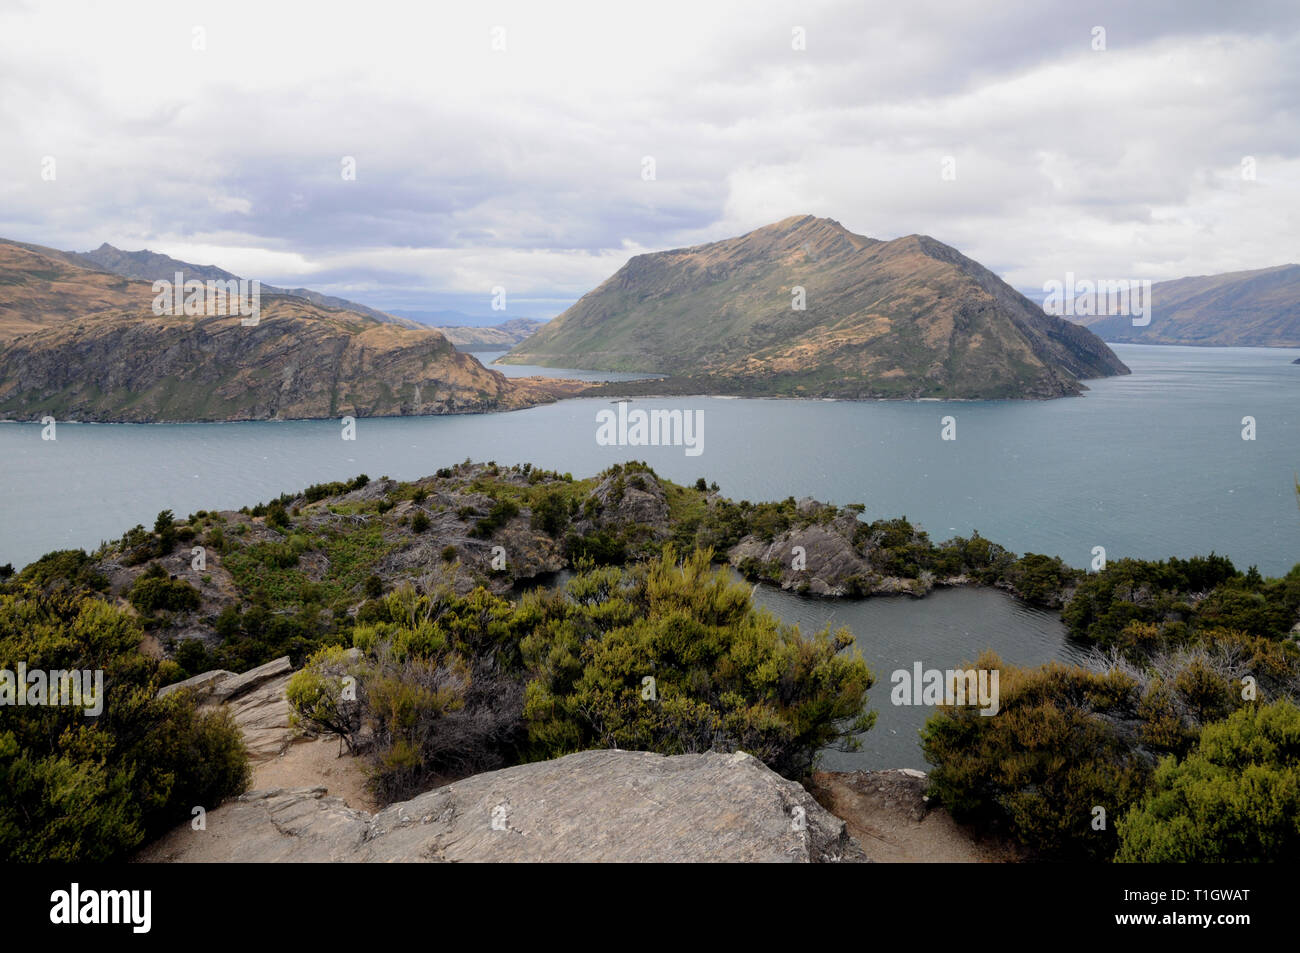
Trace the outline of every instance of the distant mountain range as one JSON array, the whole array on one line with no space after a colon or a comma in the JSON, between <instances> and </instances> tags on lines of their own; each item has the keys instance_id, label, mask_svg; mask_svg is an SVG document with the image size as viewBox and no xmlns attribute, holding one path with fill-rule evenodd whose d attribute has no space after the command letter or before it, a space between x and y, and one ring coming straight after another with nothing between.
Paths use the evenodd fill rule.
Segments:
<instances>
[{"instance_id":1,"label":"distant mountain range","mask_svg":"<svg viewBox=\"0 0 1300 953\"><path fill-rule=\"evenodd\" d=\"M215 266L188 263L167 255L146 250L131 252L121 250L104 242L95 250L83 253L65 252L70 260L90 268L109 272L127 277L149 281L164 280L172 281L177 272L183 273L185 280L228 280L240 277ZM355 302L303 288L286 289L262 282L261 289L265 294L283 294L303 298L316 304L366 315L382 323L392 323L414 328L422 326L419 322L383 312Z\"/></svg>"},{"instance_id":2,"label":"distant mountain range","mask_svg":"<svg viewBox=\"0 0 1300 953\"><path fill-rule=\"evenodd\" d=\"M501 362L615 371L658 372L669 378L656 386L663 392L855 398L1049 398L1080 393L1084 379L1129 373L1103 340L1081 326L1050 316L983 266L933 238L916 234L888 242L857 235L833 220L807 215L789 218L733 239L634 257L609 279L513 349Z\"/></svg>"},{"instance_id":3,"label":"distant mountain range","mask_svg":"<svg viewBox=\"0 0 1300 953\"><path fill-rule=\"evenodd\" d=\"M434 329L382 320L367 312L329 304L332 298L262 290L257 326L244 326L239 315L155 315L151 281L105 271L84 256L0 239L0 417L30 421L48 414L60 419L141 422L406 415L499 410L530 406L583 390L576 382L510 379L460 352ZM229 273L176 262L163 256L145 261L103 246L98 252L118 266L149 274L148 268L180 269L188 280L229 280Z\"/></svg>"},{"instance_id":4,"label":"distant mountain range","mask_svg":"<svg viewBox=\"0 0 1300 953\"><path fill-rule=\"evenodd\" d=\"M530 318L516 318L491 327L473 326L441 326L436 329L445 336L460 350L469 352L484 351L507 351L533 334L546 322Z\"/></svg>"},{"instance_id":5,"label":"distant mountain range","mask_svg":"<svg viewBox=\"0 0 1300 953\"><path fill-rule=\"evenodd\" d=\"M1300 264L1287 264L1269 268L1207 276L1187 277L1151 285L1151 320L1147 326L1135 327L1128 315L1083 316L1076 318L1105 340L1126 343L1232 346L1300 346Z\"/></svg>"}]
</instances>

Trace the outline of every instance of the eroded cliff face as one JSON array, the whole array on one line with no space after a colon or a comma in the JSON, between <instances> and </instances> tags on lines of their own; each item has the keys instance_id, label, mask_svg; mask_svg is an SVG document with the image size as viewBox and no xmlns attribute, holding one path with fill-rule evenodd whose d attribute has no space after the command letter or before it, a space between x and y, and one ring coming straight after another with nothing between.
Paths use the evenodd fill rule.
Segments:
<instances>
[{"instance_id":1,"label":"eroded cliff face","mask_svg":"<svg viewBox=\"0 0 1300 953\"><path fill-rule=\"evenodd\" d=\"M576 382L507 378L457 350L435 329L386 323L368 314L328 304L335 299L271 293L263 287L256 325L245 325L239 314L228 316L220 295L206 314L157 315L152 283L88 268L83 257L51 249L0 240L0 418L23 420L54 418L106 422L214 421L439 414L517 409L582 391L587 386Z\"/></svg>"},{"instance_id":2,"label":"eroded cliff face","mask_svg":"<svg viewBox=\"0 0 1300 953\"><path fill-rule=\"evenodd\" d=\"M110 311L17 336L0 353L0 414L10 419L31 420L50 414L57 418L117 422L251 420L462 413L513 409L551 400L565 392L565 383L514 382L459 352L437 331L379 324L348 312L331 311L294 297L263 297L257 326L244 326L238 316L156 316L150 311Z\"/></svg>"}]
</instances>

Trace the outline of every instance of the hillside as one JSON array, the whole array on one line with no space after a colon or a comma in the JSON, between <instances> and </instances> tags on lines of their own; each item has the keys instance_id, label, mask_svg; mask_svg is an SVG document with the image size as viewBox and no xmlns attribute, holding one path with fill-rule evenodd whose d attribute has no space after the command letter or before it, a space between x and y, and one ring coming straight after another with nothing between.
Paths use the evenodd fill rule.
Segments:
<instances>
[{"instance_id":1,"label":"hillside","mask_svg":"<svg viewBox=\"0 0 1300 953\"><path fill-rule=\"evenodd\" d=\"M1206 276L1187 277L1153 284L1151 290L1152 307L1150 324L1135 328L1129 316L1091 316L1078 319L1105 340L1124 343L1202 345L1207 346L1257 346L1300 347L1300 265L1290 264L1268 268Z\"/></svg>"},{"instance_id":2,"label":"hillside","mask_svg":"<svg viewBox=\"0 0 1300 953\"><path fill-rule=\"evenodd\" d=\"M245 328L237 316L156 316L150 284L84 268L62 252L0 241L0 416L29 421L51 414L61 419L130 422L275 419L450 413L510 409L534 405L582 389L570 382L507 378L461 353L432 328L409 329L288 295L262 295L259 325Z\"/></svg>"},{"instance_id":3,"label":"hillside","mask_svg":"<svg viewBox=\"0 0 1300 953\"><path fill-rule=\"evenodd\" d=\"M73 259L90 268L106 271L126 277L149 281L162 280L172 281L177 272L181 272L186 280L232 280L240 277L215 266L197 265L179 260L167 255L146 250L130 252L119 249L104 242L99 248L87 253L66 253ZM283 288L264 283L260 286L264 294L282 294L303 298L320 306L351 311L368 316L382 323L391 323L414 328L422 327L419 323L406 318L398 317L349 300L328 295L305 288Z\"/></svg>"},{"instance_id":4,"label":"hillside","mask_svg":"<svg viewBox=\"0 0 1300 953\"><path fill-rule=\"evenodd\" d=\"M1083 379L1127 373L1127 369L1101 340L1085 329L1046 314L984 267L934 239L919 234L885 242L854 234L832 220L800 215L723 242L636 256L614 275L513 350L501 362L615 371L646 371L671 375L658 389L668 391L853 398L1049 398L1080 393ZM795 287L805 288L805 311L791 307Z\"/></svg>"},{"instance_id":5,"label":"hillside","mask_svg":"<svg viewBox=\"0 0 1300 953\"><path fill-rule=\"evenodd\" d=\"M450 340L457 349L467 352L509 350L536 332L545 322L530 318L516 318L494 326L449 326L435 328Z\"/></svg>"},{"instance_id":6,"label":"hillside","mask_svg":"<svg viewBox=\"0 0 1300 953\"><path fill-rule=\"evenodd\" d=\"M91 270L76 262L75 257L52 249L0 239L0 341L70 319L114 308L148 307L152 297L149 285L104 272Z\"/></svg>"}]
</instances>

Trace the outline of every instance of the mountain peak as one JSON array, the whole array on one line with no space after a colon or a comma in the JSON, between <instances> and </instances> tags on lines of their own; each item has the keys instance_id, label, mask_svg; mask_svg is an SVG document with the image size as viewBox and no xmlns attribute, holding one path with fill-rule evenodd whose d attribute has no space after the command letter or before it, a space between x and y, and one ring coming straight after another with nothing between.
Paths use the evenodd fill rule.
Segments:
<instances>
[{"instance_id":1,"label":"mountain peak","mask_svg":"<svg viewBox=\"0 0 1300 953\"><path fill-rule=\"evenodd\" d=\"M855 234L834 219L795 215L731 239L640 256L514 349L505 361L600 370L669 374L662 392L700 393L701 380L712 380L711 392L753 395L865 398L877 397L1044 398L1079 393L1081 379L1128 372L1101 340L1086 330L1047 315L987 269L936 239L918 234L886 242Z\"/></svg>"}]
</instances>

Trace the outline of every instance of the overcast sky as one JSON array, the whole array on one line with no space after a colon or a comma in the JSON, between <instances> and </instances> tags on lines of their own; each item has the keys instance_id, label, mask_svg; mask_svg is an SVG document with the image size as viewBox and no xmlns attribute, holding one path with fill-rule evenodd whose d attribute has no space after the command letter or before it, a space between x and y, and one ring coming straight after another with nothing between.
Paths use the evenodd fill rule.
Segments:
<instances>
[{"instance_id":1,"label":"overcast sky","mask_svg":"<svg viewBox=\"0 0 1300 953\"><path fill-rule=\"evenodd\" d=\"M80 251L106 242L131 250L143 247L279 284L304 285L383 308L487 310L494 285L506 287L509 313L550 317L607 277L633 254L725 238L796 213L830 216L856 232L885 240L919 231L956 246L1023 290L1062 276L1165 279L1300 261L1300 3L1150 3L721 2L331 3L72 3L0 2L0 236ZM342 177L344 156L355 158L355 180ZM956 178L943 179L944 157L953 157ZM1243 158L1253 156L1255 179L1243 177ZM642 178L646 156L654 157L654 180Z\"/></svg>"}]
</instances>

